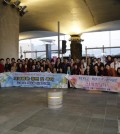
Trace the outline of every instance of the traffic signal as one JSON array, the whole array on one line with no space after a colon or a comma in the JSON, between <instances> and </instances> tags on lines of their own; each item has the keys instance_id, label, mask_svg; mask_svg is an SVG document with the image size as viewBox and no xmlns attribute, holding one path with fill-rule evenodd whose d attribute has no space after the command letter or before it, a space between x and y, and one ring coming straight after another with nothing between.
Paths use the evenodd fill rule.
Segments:
<instances>
[{"instance_id":1,"label":"traffic signal","mask_svg":"<svg viewBox=\"0 0 120 134\"><path fill-rule=\"evenodd\" d=\"M66 40L62 40L62 54L65 54L66 52Z\"/></svg>"}]
</instances>

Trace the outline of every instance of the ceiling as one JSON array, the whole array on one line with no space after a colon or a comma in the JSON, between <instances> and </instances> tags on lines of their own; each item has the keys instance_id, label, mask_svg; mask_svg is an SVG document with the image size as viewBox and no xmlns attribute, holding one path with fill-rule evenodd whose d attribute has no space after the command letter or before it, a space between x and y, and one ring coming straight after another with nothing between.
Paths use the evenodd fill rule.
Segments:
<instances>
[{"instance_id":1,"label":"ceiling","mask_svg":"<svg viewBox=\"0 0 120 134\"><path fill-rule=\"evenodd\" d=\"M60 23L60 32L66 34L79 34L85 32L94 31L109 30L113 30L120 29L120 0L21 0L21 5L27 5L27 8L29 12L22 17L20 19L20 33L21 39L27 37L34 37L39 33L35 31L46 31L57 32L58 27L57 29L58 20ZM35 32L30 32L30 31L34 31ZM30 36L28 35L31 34Z\"/></svg>"},{"instance_id":2,"label":"ceiling","mask_svg":"<svg viewBox=\"0 0 120 134\"><path fill-rule=\"evenodd\" d=\"M57 32L43 31L30 31L26 32L21 32L19 35L19 40L23 40L27 39L38 38L49 37L56 36L59 34ZM63 35L65 34L61 34L59 35Z\"/></svg>"}]
</instances>

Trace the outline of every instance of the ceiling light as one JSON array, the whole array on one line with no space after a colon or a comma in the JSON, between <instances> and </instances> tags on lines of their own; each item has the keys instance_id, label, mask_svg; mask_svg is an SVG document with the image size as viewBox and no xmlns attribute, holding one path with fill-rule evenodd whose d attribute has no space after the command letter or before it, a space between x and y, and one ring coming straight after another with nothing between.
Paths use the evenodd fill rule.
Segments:
<instances>
[{"instance_id":1,"label":"ceiling light","mask_svg":"<svg viewBox=\"0 0 120 134\"><path fill-rule=\"evenodd\" d=\"M10 4L11 0L3 0L3 4L5 5Z\"/></svg>"},{"instance_id":2,"label":"ceiling light","mask_svg":"<svg viewBox=\"0 0 120 134\"><path fill-rule=\"evenodd\" d=\"M12 7L17 7L17 9L20 4L21 3L20 0L16 0L16 1L12 3Z\"/></svg>"},{"instance_id":3,"label":"ceiling light","mask_svg":"<svg viewBox=\"0 0 120 134\"><path fill-rule=\"evenodd\" d=\"M21 1L19 0L3 0L3 3L6 7L6 5L10 5L12 7L17 9L19 13L20 16L22 16L28 12L27 10L27 6L20 6Z\"/></svg>"},{"instance_id":4,"label":"ceiling light","mask_svg":"<svg viewBox=\"0 0 120 134\"><path fill-rule=\"evenodd\" d=\"M19 11L26 11L27 6L20 6L19 9Z\"/></svg>"},{"instance_id":5,"label":"ceiling light","mask_svg":"<svg viewBox=\"0 0 120 134\"><path fill-rule=\"evenodd\" d=\"M26 11L27 6L20 6L19 8L19 12L20 16L22 16L28 12L27 9Z\"/></svg>"},{"instance_id":6,"label":"ceiling light","mask_svg":"<svg viewBox=\"0 0 120 134\"><path fill-rule=\"evenodd\" d=\"M20 14L20 16L22 16L28 12L29 11L21 11Z\"/></svg>"}]
</instances>

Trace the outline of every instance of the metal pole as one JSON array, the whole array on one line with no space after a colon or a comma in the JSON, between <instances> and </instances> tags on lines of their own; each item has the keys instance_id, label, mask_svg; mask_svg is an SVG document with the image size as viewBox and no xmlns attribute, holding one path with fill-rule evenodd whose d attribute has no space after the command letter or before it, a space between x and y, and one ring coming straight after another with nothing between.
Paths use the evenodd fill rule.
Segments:
<instances>
[{"instance_id":1,"label":"metal pole","mask_svg":"<svg viewBox=\"0 0 120 134\"><path fill-rule=\"evenodd\" d=\"M63 61L63 53L62 55L62 63Z\"/></svg>"},{"instance_id":2,"label":"metal pole","mask_svg":"<svg viewBox=\"0 0 120 134\"><path fill-rule=\"evenodd\" d=\"M62 63L63 61L63 52L62 54ZM65 34L64 36L64 41L65 39Z\"/></svg>"},{"instance_id":3,"label":"metal pole","mask_svg":"<svg viewBox=\"0 0 120 134\"><path fill-rule=\"evenodd\" d=\"M58 57L60 57L60 22L58 20Z\"/></svg>"},{"instance_id":4,"label":"metal pole","mask_svg":"<svg viewBox=\"0 0 120 134\"><path fill-rule=\"evenodd\" d=\"M110 56L111 54L111 31L109 31L109 40L110 52Z\"/></svg>"},{"instance_id":5,"label":"metal pole","mask_svg":"<svg viewBox=\"0 0 120 134\"><path fill-rule=\"evenodd\" d=\"M36 60L37 58L37 50L36 52Z\"/></svg>"},{"instance_id":6,"label":"metal pole","mask_svg":"<svg viewBox=\"0 0 120 134\"><path fill-rule=\"evenodd\" d=\"M104 45L103 46L103 63L105 63L105 56Z\"/></svg>"},{"instance_id":7,"label":"metal pole","mask_svg":"<svg viewBox=\"0 0 120 134\"><path fill-rule=\"evenodd\" d=\"M87 46L85 47L86 57L86 67L87 65Z\"/></svg>"},{"instance_id":8,"label":"metal pole","mask_svg":"<svg viewBox=\"0 0 120 134\"><path fill-rule=\"evenodd\" d=\"M117 46L113 47L104 47L104 49L115 48L120 48L120 46ZM97 47L95 48L86 48L89 49L103 49L103 47Z\"/></svg>"},{"instance_id":9,"label":"metal pole","mask_svg":"<svg viewBox=\"0 0 120 134\"><path fill-rule=\"evenodd\" d=\"M26 52L24 52L24 58L26 58Z\"/></svg>"},{"instance_id":10,"label":"metal pole","mask_svg":"<svg viewBox=\"0 0 120 134\"><path fill-rule=\"evenodd\" d=\"M104 53L104 44L103 46L103 55Z\"/></svg>"}]
</instances>

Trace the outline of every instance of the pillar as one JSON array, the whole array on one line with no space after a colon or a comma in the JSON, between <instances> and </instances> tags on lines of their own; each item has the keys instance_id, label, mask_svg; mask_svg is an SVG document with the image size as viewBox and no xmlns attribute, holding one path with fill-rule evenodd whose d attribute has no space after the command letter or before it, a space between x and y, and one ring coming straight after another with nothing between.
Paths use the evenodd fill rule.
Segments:
<instances>
[{"instance_id":1,"label":"pillar","mask_svg":"<svg viewBox=\"0 0 120 134\"><path fill-rule=\"evenodd\" d=\"M71 35L71 41L70 39L71 43L71 46L70 44L71 50L71 58L74 59L81 59L82 55L82 46L81 41L83 40L80 39L80 35Z\"/></svg>"},{"instance_id":2,"label":"pillar","mask_svg":"<svg viewBox=\"0 0 120 134\"><path fill-rule=\"evenodd\" d=\"M16 9L13 8L9 5L3 5L2 1L1 3L0 1L0 58L5 58L3 59L10 58L18 58L19 52L18 54L19 45L18 47L19 41L19 15Z\"/></svg>"},{"instance_id":3,"label":"pillar","mask_svg":"<svg viewBox=\"0 0 120 134\"><path fill-rule=\"evenodd\" d=\"M51 59L51 44L46 44L46 59L47 57L50 61Z\"/></svg>"}]
</instances>

